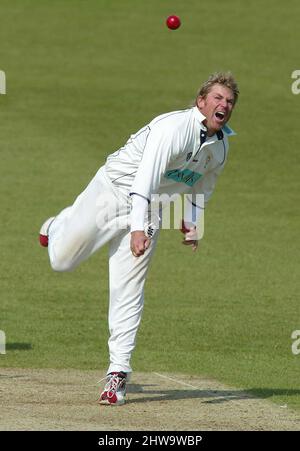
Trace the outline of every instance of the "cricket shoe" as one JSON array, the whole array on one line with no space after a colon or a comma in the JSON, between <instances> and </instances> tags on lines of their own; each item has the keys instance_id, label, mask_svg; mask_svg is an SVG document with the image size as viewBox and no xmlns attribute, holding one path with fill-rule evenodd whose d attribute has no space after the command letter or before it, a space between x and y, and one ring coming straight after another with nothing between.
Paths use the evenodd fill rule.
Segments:
<instances>
[{"instance_id":1,"label":"cricket shoe","mask_svg":"<svg viewBox=\"0 0 300 451\"><path fill-rule=\"evenodd\" d=\"M107 375L107 382L98 402L103 405L109 405L116 406L125 404L126 390L126 384L127 378L126 373L122 372L113 372Z\"/></svg>"},{"instance_id":2,"label":"cricket shoe","mask_svg":"<svg viewBox=\"0 0 300 451\"><path fill-rule=\"evenodd\" d=\"M48 234L49 228L55 217L50 217L44 222L40 230L39 235L39 239L40 245L44 247L48 247Z\"/></svg>"}]
</instances>

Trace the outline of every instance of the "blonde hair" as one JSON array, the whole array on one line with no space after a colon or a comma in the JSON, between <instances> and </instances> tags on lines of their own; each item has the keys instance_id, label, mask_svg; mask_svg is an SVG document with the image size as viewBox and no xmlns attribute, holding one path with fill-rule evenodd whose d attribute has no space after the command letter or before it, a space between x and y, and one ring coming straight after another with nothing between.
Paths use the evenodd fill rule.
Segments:
<instances>
[{"instance_id":1,"label":"blonde hair","mask_svg":"<svg viewBox=\"0 0 300 451\"><path fill-rule=\"evenodd\" d=\"M196 105L198 97L203 97L205 98L215 84L219 84L228 88L231 90L234 96L234 104L238 101L239 91L237 83L234 78L231 72L227 71L228 72L216 72L210 75L208 79L202 85L199 89L196 97L195 104Z\"/></svg>"}]
</instances>

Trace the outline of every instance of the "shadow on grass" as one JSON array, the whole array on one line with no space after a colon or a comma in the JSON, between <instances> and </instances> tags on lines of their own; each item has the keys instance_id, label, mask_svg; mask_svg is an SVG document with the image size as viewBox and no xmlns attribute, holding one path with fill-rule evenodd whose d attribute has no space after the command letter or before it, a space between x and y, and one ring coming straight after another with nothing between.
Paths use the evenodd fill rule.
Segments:
<instances>
[{"instance_id":1,"label":"shadow on grass","mask_svg":"<svg viewBox=\"0 0 300 451\"><path fill-rule=\"evenodd\" d=\"M7 343L6 346L6 350L31 350L32 348L32 347L31 343L13 342L15 343Z\"/></svg>"},{"instance_id":2,"label":"shadow on grass","mask_svg":"<svg viewBox=\"0 0 300 451\"><path fill-rule=\"evenodd\" d=\"M144 387L152 387L149 385L129 384L128 385L128 393L139 393L145 395L135 399L130 399L126 402L131 403L158 402L164 401L190 399L203 399L203 402L209 404L217 404L230 401L256 399L265 399L280 395L289 396L300 395L300 389L289 389L255 388L247 390L221 390L189 389L167 389L163 390L159 389L149 389ZM154 387L157 385L151 385Z\"/></svg>"}]
</instances>

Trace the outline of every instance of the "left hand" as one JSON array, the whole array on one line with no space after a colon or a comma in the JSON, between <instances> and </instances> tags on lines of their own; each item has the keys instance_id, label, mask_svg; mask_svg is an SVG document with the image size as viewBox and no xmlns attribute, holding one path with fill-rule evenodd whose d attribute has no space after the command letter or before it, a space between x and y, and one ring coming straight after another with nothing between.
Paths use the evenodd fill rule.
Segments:
<instances>
[{"instance_id":1,"label":"left hand","mask_svg":"<svg viewBox=\"0 0 300 451\"><path fill-rule=\"evenodd\" d=\"M196 227L192 227L188 228L186 227L183 220L182 221L182 225L181 232L184 233L185 237L185 238L182 242L183 245L187 245L192 247L192 250L195 252L197 250L198 246L198 241L200 240L195 239L197 236Z\"/></svg>"}]
</instances>

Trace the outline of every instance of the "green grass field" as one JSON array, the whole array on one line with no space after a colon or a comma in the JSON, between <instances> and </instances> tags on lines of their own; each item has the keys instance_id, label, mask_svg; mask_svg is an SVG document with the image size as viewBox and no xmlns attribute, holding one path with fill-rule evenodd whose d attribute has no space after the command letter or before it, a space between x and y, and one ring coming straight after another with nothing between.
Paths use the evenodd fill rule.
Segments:
<instances>
[{"instance_id":1,"label":"green grass field","mask_svg":"<svg viewBox=\"0 0 300 451\"><path fill-rule=\"evenodd\" d=\"M139 371L168 371L210 376L295 408L300 408L299 356L291 353L291 332L300 328L299 281L299 132L300 97L291 93L291 73L299 67L300 1L290 0L286 6L279 0L220 1L120 0L1 0L0 69L6 72L7 95L0 95L1 203L1 286L0 327L7 335L7 353L0 356L0 367L32 367L102 369L107 367L107 303L108 293L107 248L103 249L73 273L57 274L50 270L46 251L38 246L38 231L43 220L71 203L86 185L108 155L124 143L128 136L160 113L184 108L192 102L199 85L214 70L232 70L239 82L241 95L230 124L237 133L231 140L230 159L206 211L204 239L197 255L182 245L179 231L163 231L147 282L144 314L133 359L133 368ZM164 19L173 12L182 18L182 27L176 31L167 30Z\"/></svg>"}]
</instances>

